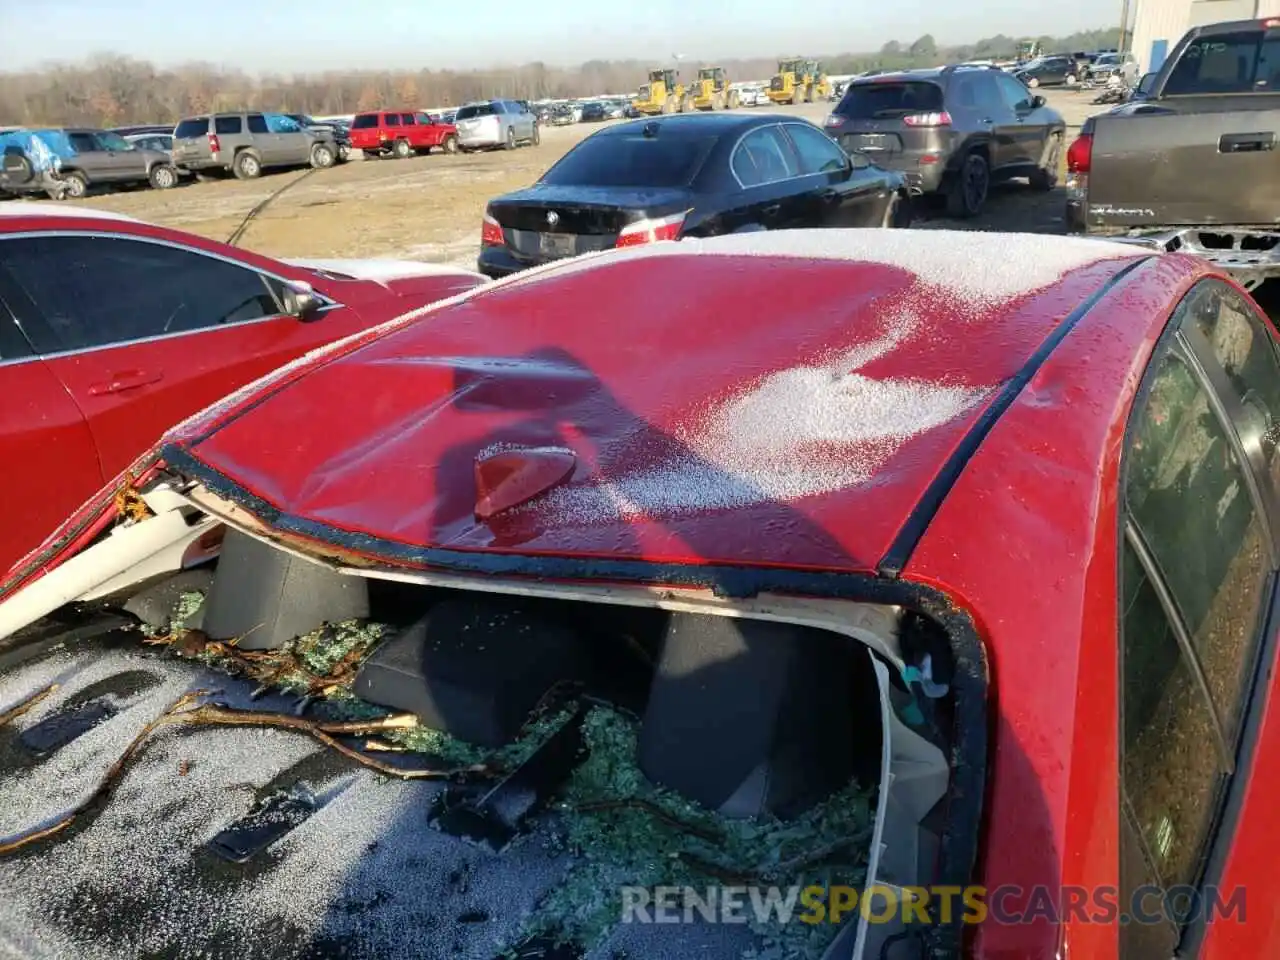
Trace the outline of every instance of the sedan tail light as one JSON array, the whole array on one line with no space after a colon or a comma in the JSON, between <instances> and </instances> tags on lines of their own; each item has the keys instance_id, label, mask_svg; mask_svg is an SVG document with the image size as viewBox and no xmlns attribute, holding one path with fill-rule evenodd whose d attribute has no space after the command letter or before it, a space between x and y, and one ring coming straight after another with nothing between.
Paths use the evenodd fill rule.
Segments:
<instances>
[{"instance_id":1,"label":"sedan tail light","mask_svg":"<svg viewBox=\"0 0 1280 960\"><path fill-rule=\"evenodd\" d=\"M207 136L208 143L211 153L216 154L220 153L220 142L218 136L213 133L208 133Z\"/></svg>"},{"instance_id":2,"label":"sedan tail light","mask_svg":"<svg viewBox=\"0 0 1280 960\"><path fill-rule=\"evenodd\" d=\"M620 248L668 240L677 240L688 212L683 212L662 218L641 220L628 225L619 234L615 246Z\"/></svg>"},{"instance_id":3,"label":"sedan tail light","mask_svg":"<svg viewBox=\"0 0 1280 960\"><path fill-rule=\"evenodd\" d=\"M483 214L481 246L503 246L505 242L503 228L492 214L487 211Z\"/></svg>"},{"instance_id":4,"label":"sedan tail light","mask_svg":"<svg viewBox=\"0 0 1280 960\"><path fill-rule=\"evenodd\" d=\"M905 125L911 127L930 127L949 126L953 123L950 113L944 110L932 112L907 115L902 118Z\"/></svg>"}]
</instances>

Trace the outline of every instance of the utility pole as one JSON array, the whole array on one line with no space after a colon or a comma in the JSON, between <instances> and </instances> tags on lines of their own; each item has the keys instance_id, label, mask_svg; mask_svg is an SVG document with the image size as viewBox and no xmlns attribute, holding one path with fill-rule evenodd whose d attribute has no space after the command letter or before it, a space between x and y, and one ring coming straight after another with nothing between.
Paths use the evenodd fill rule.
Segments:
<instances>
[{"instance_id":1,"label":"utility pole","mask_svg":"<svg viewBox=\"0 0 1280 960\"><path fill-rule=\"evenodd\" d=\"M1128 45L1128 28L1130 17L1130 0L1122 0L1121 5L1121 15L1120 30L1118 44L1118 52L1124 54Z\"/></svg>"}]
</instances>

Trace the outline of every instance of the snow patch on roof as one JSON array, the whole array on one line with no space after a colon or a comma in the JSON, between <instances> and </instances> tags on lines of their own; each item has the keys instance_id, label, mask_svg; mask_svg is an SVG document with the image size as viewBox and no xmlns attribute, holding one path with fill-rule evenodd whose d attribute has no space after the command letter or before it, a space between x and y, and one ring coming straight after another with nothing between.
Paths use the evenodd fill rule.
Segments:
<instances>
[{"instance_id":1,"label":"snow patch on roof","mask_svg":"<svg viewBox=\"0 0 1280 960\"><path fill-rule=\"evenodd\" d=\"M553 263L512 277L510 282L497 284L491 289L562 277L611 263L668 256L713 255L779 257L880 264L909 270L924 284L935 286L972 303L1002 302L1054 283L1073 270L1102 260L1150 255L1129 245L1094 238L946 230L922 231L879 228L850 228L846 229L803 229L733 234L704 239L692 238L602 252Z\"/></svg>"},{"instance_id":2,"label":"snow patch on roof","mask_svg":"<svg viewBox=\"0 0 1280 960\"><path fill-rule=\"evenodd\" d=\"M140 223L144 222L136 218L106 210L61 202L49 202L17 200L0 204L0 217L46 217L62 219L71 218L103 219L121 222Z\"/></svg>"},{"instance_id":3,"label":"snow patch on roof","mask_svg":"<svg viewBox=\"0 0 1280 960\"><path fill-rule=\"evenodd\" d=\"M856 371L890 352L919 326L918 317L908 312L892 318L883 336L834 357L776 372L708 411L693 424L677 430L674 437L688 450L650 468L556 489L532 506L584 524L634 516L674 516L774 502L787 502L864 483L906 440L960 417L981 403L996 388L955 386L910 379L873 379Z\"/></svg>"}]
</instances>

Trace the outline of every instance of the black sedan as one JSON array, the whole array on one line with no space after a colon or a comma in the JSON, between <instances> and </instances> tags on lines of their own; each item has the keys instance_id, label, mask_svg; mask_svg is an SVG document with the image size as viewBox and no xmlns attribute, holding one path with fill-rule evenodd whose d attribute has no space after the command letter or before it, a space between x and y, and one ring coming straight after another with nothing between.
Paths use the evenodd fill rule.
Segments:
<instances>
[{"instance_id":1,"label":"black sedan","mask_svg":"<svg viewBox=\"0 0 1280 960\"><path fill-rule=\"evenodd\" d=\"M605 103L598 101L590 101L582 106L581 122L598 122L608 119L608 113Z\"/></svg>"},{"instance_id":2,"label":"black sedan","mask_svg":"<svg viewBox=\"0 0 1280 960\"><path fill-rule=\"evenodd\" d=\"M750 231L807 227L906 226L910 221L908 188L902 174L881 169L860 153L848 155L817 126L794 117L709 113L642 119L605 128L578 143L531 187L492 199L484 213L479 271L491 277L500 277L540 263L594 251L658 241Z\"/></svg>"},{"instance_id":3,"label":"black sedan","mask_svg":"<svg viewBox=\"0 0 1280 960\"><path fill-rule=\"evenodd\" d=\"M1026 86L1033 89L1040 86L1073 85L1078 81L1078 66L1073 58L1062 56L1051 56L1039 58L1023 65L1014 71L1014 76Z\"/></svg>"}]
</instances>

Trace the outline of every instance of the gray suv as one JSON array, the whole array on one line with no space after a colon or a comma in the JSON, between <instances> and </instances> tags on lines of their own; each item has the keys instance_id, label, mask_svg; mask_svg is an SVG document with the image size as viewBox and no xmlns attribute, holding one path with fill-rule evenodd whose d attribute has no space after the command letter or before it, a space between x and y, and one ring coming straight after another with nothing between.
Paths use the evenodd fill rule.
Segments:
<instances>
[{"instance_id":1,"label":"gray suv","mask_svg":"<svg viewBox=\"0 0 1280 960\"><path fill-rule=\"evenodd\" d=\"M1034 189L1047 191L1056 186L1066 127L1062 117L1009 73L982 66L957 65L853 80L833 113L827 119L823 128L849 153L862 152L879 166L904 173L914 192L944 196L950 216L971 217L982 211L992 182L1026 176Z\"/></svg>"},{"instance_id":2,"label":"gray suv","mask_svg":"<svg viewBox=\"0 0 1280 960\"><path fill-rule=\"evenodd\" d=\"M199 116L181 120L174 131L173 160L180 168L194 172L229 171L241 179L255 179L266 168L310 165L319 168L330 167L339 160L339 147L331 130L308 129L284 114L256 112L231 112Z\"/></svg>"},{"instance_id":3,"label":"gray suv","mask_svg":"<svg viewBox=\"0 0 1280 960\"><path fill-rule=\"evenodd\" d=\"M5 147L3 162L0 166L0 190L16 193L45 193L56 199L83 197L91 187L147 184L158 189L172 188L180 181L168 153L131 144L117 133L90 128L66 128L46 133L55 134L66 144L66 156L61 156L58 171L39 169L40 165L20 146L12 144Z\"/></svg>"}]
</instances>

